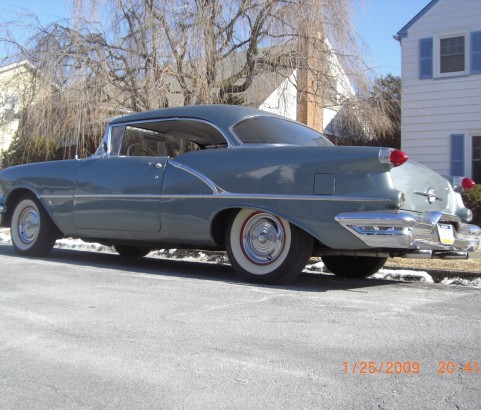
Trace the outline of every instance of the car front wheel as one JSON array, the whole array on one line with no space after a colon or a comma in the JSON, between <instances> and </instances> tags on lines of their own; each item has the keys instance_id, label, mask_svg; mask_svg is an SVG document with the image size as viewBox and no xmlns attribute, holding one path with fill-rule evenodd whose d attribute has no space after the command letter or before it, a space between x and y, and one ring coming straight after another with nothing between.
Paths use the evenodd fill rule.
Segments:
<instances>
[{"instance_id":1,"label":"car front wheel","mask_svg":"<svg viewBox=\"0 0 481 410\"><path fill-rule=\"evenodd\" d=\"M48 254L54 245L57 238L57 230L46 211L34 196L29 194L22 197L14 208L11 223L11 236L13 245L16 252L22 255L33 256L44 256Z\"/></svg>"},{"instance_id":2,"label":"car front wheel","mask_svg":"<svg viewBox=\"0 0 481 410\"><path fill-rule=\"evenodd\" d=\"M250 209L242 209L236 214L232 216L228 225L226 235L226 246L229 259L236 272L243 278L249 281L267 283L279 283L295 279L304 268L312 253L313 239L310 235L286 220L266 212Z\"/></svg>"},{"instance_id":3,"label":"car front wheel","mask_svg":"<svg viewBox=\"0 0 481 410\"><path fill-rule=\"evenodd\" d=\"M382 257L340 256L323 256L322 260L328 270L337 276L353 278L362 278L370 276L379 271L384 265L387 259L388 258Z\"/></svg>"}]
</instances>

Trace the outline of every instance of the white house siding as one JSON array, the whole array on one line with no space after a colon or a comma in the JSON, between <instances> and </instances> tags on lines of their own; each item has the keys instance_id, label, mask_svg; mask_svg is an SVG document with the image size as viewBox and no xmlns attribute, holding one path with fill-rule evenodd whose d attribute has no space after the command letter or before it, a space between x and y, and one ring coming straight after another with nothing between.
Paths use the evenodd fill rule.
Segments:
<instances>
[{"instance_id":1,"label":"white house siding","mask_svg":"<svg viewBox=\"0 0 481 410\"><path fill-rule=\"evenodd\" d=\"M467 70L470 70L469 51L469 33L481 30L481 0L440 0L408 28L407 37L401 38L402 52L402 148L411 158L428 166L443 174L449 174L451 165L451 134L465 134L465 175L471 176L471 135L481 135L481 75L466 75L448 78L419 79L419 40L439 35L454 34L459 31L467 34L466 52L468 56Z\"/></svg>"},{"instance_id":2,"label":"white house siding","mask_svg":"<svg viewBox=\"0 0 481 410\"><path fill-rule=\"evenodd\" d=\"M281 84L258 108L262 110L277 114L293 120L297 120L297 90L296 83L297 85L296 74L297 70L295 70L292 75ZM324 108L323 113L323 128L326 129L337 114L337 110L330 108Z\"/></svg>"},{"instance_id":3,"label":"white house siding","mask_svg":"<svg viewBox=\"0 0 481 410\"><path fill-rule=\"evenodd\" d=\"M290 76L290 77L283 82L258 108L262 110L280 115L296 121L297 107L296 69Z\"/></svg>"},{"instance_id":4,"label":"white house siding","mask_svg":"<svg viewBox=\"0 0 481 410\"><path fill-rule=\"evenodd\" d=\"M297 120L297 70L294 70L292 74L275 90L269 96L258 108L273 113L284 116L293 120ZM338 95L342 98L353 96L355 92L350 80L337 56L332 52L329 63L330 75L336 79L335 87ZM332 105L323 109L323 128L325 132L335 133L336 127L335 123L337 115L342 106L338 105ZM332 45L326 40L328 47Z\"/></svg>"}]
</instances>

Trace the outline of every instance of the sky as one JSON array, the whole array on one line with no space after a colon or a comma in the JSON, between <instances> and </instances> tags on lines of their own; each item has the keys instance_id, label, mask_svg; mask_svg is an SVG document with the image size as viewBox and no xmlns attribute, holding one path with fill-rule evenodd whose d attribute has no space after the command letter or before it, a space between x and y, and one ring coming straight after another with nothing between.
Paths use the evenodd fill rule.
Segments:
<instances>
[{"instance_id":1,"label":"sky","mask_svg":"<svg viewBox=\"0 0 481 410\"><path fill-rule=\"evenodd\" d=\"M361 0L362 4L355 9L354 26L369 50L365 56L366 63L380 75L385 75L389 73L400 76L401 65L400 61L401 53L399 43L392 37L420 11L428 4L430 0ZM43 24L66 17L71 9L67 4L71 3L64 0L0 0L0 21L7 21L12 18L22 19L20 8L24 8L36 14Z\"/></svg>"},{"instance_id":2,"label":"sky","mask_svg":"<svg viewBox=\"0 0 481 410\"><path fill-rule=\"evenodd\" d=\"M400 45L392 36L398 32L428 4L431 0L364 0L362 6L357 7L355 15L354 24L357 31L370 49L371 65L380 76L389 73L396 75L401 75L401 52Z\"/></svg>"}]
</instances>

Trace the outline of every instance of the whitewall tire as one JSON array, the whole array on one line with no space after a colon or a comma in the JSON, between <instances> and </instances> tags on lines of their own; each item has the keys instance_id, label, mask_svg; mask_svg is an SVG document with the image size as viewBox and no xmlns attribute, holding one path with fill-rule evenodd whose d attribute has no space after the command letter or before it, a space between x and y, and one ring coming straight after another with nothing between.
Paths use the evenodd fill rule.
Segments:
<instances>
[{"instance_id":1,"label":"whitewall tire","mask_svg":"<svg viewBox=\"0 0 481 410\"><path fill-rule=\"evenodd\" d=\"M54 245L57 237L57 230L50 218L43 207L33 195L28 194L21 197L14 209L11 222L11 233L12 243L16 252L22 255L35 256L44 256L48 254Z\"/></svg>"},{"instance_id":2,"label":"whitewall tire","mask_svg":"<svg viewBox=\"0 0 481 410\"><path fill-rule=\"evenodd\" d=\"M296 278L305 266L312 253L313 239L310 235L290 223L286 220L270 213L252 209L242 209L231 217L226 234L226 246L228 255L232 265L238 274L245 279L250 281L268 283L284 282Z\"/></svg>"}]
</instances>

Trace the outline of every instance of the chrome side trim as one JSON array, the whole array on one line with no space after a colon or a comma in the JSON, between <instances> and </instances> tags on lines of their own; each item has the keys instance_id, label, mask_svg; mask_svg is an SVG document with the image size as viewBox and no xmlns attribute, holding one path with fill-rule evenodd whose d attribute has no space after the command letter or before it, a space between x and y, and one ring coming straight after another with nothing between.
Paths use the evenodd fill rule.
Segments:
<instances>
[{"instance_id":1,"label":"chrome side trim","mask_svg":"<svg viewBox=\"0 0 481 410\"><path fill-rule=\"evenodd\" d=\"M227 199L267 200L291 200L320 201L335 202L333 201L342 202L371 202L390 203L391 200L384 198L347 197L327 195L293 195L271 194L250 194L232 193L224 191L224 192L214 195L204 195L174 194L162 195L162 199L187 199L204 198Z\"/></svg>"},{"instance_id":2,"label":"chrome side trim","mask_svg":"<svg viewBox=\"0 0 481 410\"><path fill-rule=\"evenodd\" d=\"M100 194L102 195L96 194L80 194L78 195L74 195L73 199L78 199L83 198L81 199L96 198L108 198L129 199L161 199L163 196L156 194L149 195L151 194ZM52 196L56 198L59 198L59 196ZM72 199L72 196L68 197ZM46 197L48 196L43 196Z\"/></svg>"},{"instance_id":3,"label":"chrome side trim","mask_svg":"<svg viewBox=\"0 0 481 410\"><path fill-rule=\"evenodd\" d=\"M479 247L481 230L478 226L462 223L458 216L445 214L435 211L429 211L419 215L403 211L399 212L381 212L347 213L340 214L334 219L367 245L374 248L388 248L412 250L453 251L460 251L464 252L475 251ZM442 243L439 236L437 226L439 222L453 224L454 240L453 244Z\"/></svg>"},{"instance_id":4,"label":"chrome side trim","mask_svg":"<svg viewBox=\"0 0 481 410\"><path fill-rule=\"evenodd\" d=\"M73 196L71 195L41 195L40 198L47 199L52 199L56 198L61 199L84 198L108 198L131 199L154 199L158 198L159 200L166 199L233 199L256 200L270 200L311 201L332 202L336 201L341 202L361 202L390 203L391 200L383 198L348 197L328 195L300 195L252 194L232 193L224 191L218 193L206 195L198 194L168 194L164 195L156 194L148 195L150 194L81 194Z\"/></svg>"},{"instance_id":5,"label":"chrome side trim","mask_svg":"<svg viewBox=\"0 0 481 410\"><path fill-rule=\"evenodd\" d=\"M220 194L226 192L212 181L211 179L199 172L185 165L171 159L167 162L176 168L177 168L189 173L199 179L211 189L214 195Z\"/></svg>"}]
</instances>

